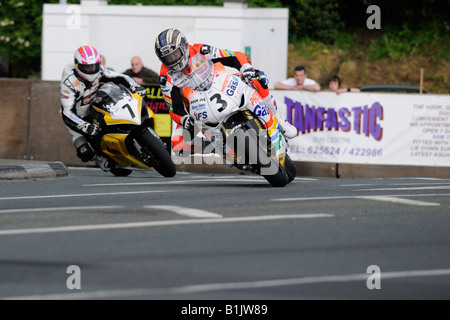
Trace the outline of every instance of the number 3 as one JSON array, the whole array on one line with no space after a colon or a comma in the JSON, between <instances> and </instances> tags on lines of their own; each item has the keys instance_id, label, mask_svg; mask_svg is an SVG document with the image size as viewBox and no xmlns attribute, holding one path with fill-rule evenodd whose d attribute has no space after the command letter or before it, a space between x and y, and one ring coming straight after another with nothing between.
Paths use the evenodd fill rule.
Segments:
<instances>
[{"instance_id":1,"label":"number 3","mask_svg":"<svg viewBox=\"0 0 450 320\"><path fill-rule=\"evenodd\" d=\"M225 100L221 99L221 95L217 93L218 94L213 95L210 99L210 101L213 101L214 99L218 100L215 102L222 105L219 109L218 107L218 111L221 112L225 110L227 106L227 102Z\"/></svg>"}]
</instances>

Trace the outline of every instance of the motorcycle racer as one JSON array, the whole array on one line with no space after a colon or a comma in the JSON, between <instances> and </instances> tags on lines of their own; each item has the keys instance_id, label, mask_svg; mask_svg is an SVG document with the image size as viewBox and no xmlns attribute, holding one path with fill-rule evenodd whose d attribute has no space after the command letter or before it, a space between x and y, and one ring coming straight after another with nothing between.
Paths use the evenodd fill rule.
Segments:
<instances>
[{"instance_id":1,"label":"motorcycle racer","mask_svg":"<svg viewBox=\"0 0 450 320\"><path fill-rule=\"evenodd\" d=\"M100 63L100 56L97 50L91 46L86 45L80 47L75 51L74 58L74 62L69 64L64 68L60 85L61 114L66 127L70 134L78 157L84 162L95 160L100 168L105 171L109 171L115 164L107 158L99 154L88 141L98 133L99 127L95 124L88 121L88 116L91 108L91 104L102 82L110 81L118 84L122 84L133 92L144 94L146 89L136 83L128 76L114 72L104 68Z\"/></svg>"},{"instance_id":2,"label":"motorcycle racer","mask_svg":"<svg viewBox=\"0 0 450 320\"><path fill-rule=\"evenodd\" d=\"M184 35L177 29L169 28L159 34L155 42L155 52L162 64L160 72L160 87L166 103L170 109L170 116L178 124L172 136L172 147L175 152L186 149L187 144L183 137L183 129L193 133L195 119L188 113L185 94L186 90L207 90L210 85L208 80L210 65L216 62L220 62L225 66L237 69L242 80L255 89L260 95L271 110L286 137L292 138L298 135L298 130L279 115L275 101L268 88L268 80L262 71L257 70L253 67L249 58L242 52L216 48L207 44L197 43L190 46ZM203 65L205 60L209 63L209 67Z\"/></svg>"}]
</instances>

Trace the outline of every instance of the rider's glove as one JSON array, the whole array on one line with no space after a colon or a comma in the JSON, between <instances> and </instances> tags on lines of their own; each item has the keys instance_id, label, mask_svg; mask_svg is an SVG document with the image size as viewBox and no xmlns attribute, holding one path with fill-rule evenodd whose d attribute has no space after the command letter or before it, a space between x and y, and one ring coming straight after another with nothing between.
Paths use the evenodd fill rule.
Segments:
<instances>
[{"instance_id":1,"label":"rider's glove","mask_svg":"<svg viewBox=\"0 0 450 320\"><path fill-rule=\"evenodd\" d=\"M186 115L181 118L181 123L184 129L190 132L193 132L194 130L194 128L195 122L193 117L189 115Z\"/></svg>"},{"instance_id":2,"label":"rider's glove","mask_svg":"<svg viewBox=\"0 0 450 320\"><path fill-rule=\"evenodd\" d=\"M268 89L269 81L269 80L263 71L259 70L258 73L258 77L259 75L258 81L261 85L263 89Z\"/></svg>"},{"instance_id":3,"label":"rider's glove","mask_svg":"<svg viewBox=\"0 0 450 320\"><path fill-rule=\"evenodd\" d=\"M133 86L131 89L133 93L137 93L138 95L142 96L147 94L147 88L144 87L139 85L135 85L137 86Z\"/></svg>"},{"instance_id":4,"label":"rider's glove","mask_svg":"<svg viewBox=\"0 0 450 320\"><path fill-rule=\"evenodd\" d=\"M99 127L98 125L87 122L85 122L85 123L78 126L78 130L79 128L82 132L91 136L93 136L97 135L99 131Z\"/></svg>"},{"instance_id":5,"label":"rider's glove","mask_svg":"<svg viewBox=\"0 0 450 320\"><path fill-rule=\"evenodd\" d=\"M250 64L246 63L240 68L240 76L243 81L247 84L249 84L252 80L257 79L259 74L258 73Z\"/></svg>"}]
</instances>

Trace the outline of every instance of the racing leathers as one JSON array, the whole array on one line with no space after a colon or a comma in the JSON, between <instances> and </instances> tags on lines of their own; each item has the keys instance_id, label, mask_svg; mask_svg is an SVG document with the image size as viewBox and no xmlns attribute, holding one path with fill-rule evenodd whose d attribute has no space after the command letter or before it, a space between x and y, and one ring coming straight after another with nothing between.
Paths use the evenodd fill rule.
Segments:
<instances>
[{"instance_id":1,"label":"racing leathers","mask_svg":"<svg viewBox=\"0 0 450 320\"><path fill-rule=\"evenodd\" d=\"M90 113L91 104L96 93L102 83L110 81L117 84L122 84L134 92L143 89L129 77L106 69L102 65L100 68L100 75L92 82L86 80L80 77L75 70L75 64L69 64L64 69L60 86L61 114L64 122L72 138L73 144L77 152L77 156L84 162L96 160L100 167L105 170L104 166L107 160L101 158L102 166L99 162L100 157L89 142L89 138L97 133L98 127L85 119Z\"/></svg>"},{"instance_id":2,"label":"racing leathers","mask_svg":"<svg viewBox=\"0 0 450 320\"><path fill-rule=\"evenodd\" d=\"M199 43L200 44L189 45L189 60L188 67L181 71L175 71L170 69L164 65L161 66L160 77L160 87L171 116L177 125L172 135L172 149L176 155L180 155L185 150L191 150L191 152L196 152L200 150L191 149L193 146L191 142L183 136L183 132L194 125L188 110L189 106L184 91L195 90L204 90L202 80L203 75L200 67L196 70L196 65L205 60L211 63L221 62L224 66L233 68L238 70L243 80L253 87L261 96L266 104L268 105L275 117L279 116L276 110L275 99L270 95L267 84L266 79L262 79L259 72L252 67L250 59L242 52L216 48L208 45ZM250 74L254 74L253 79L244 77Z\"/></svg>"}]
</instances>

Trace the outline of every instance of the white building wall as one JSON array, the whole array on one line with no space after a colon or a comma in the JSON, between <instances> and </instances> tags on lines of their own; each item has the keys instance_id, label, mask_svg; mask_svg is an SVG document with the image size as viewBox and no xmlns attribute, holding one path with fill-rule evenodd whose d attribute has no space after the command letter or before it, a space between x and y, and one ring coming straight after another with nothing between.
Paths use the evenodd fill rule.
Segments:
<instances>
[{"instance_id":1,"label":"white building wall","mask_svg":"<svg viewBox=\"0 0 450 320\"><path fill-rule=\"evenodd\" d=\"M42 54L42 80L60 80L64 66L73 61L73 54L78 47L85 44L94 45L106 58L107 65L113 67L118 73L130 68L132 57L136 55L141 57L146 67L159 73L160 63L154 52L154 42L158 34L166 28L175 27L184 33L190 43L205 43L221 48L245 52L246 47L250 47L252 63L255 67L265 71L273 84L277 81L285 79L287 72L288 38L288 8L248 8L244 5L225 3L224 7L204 6L139 6L94 4L96 1L85 1L78 5L44 4L43 17Z\"/></svg>"}]
</instances>

